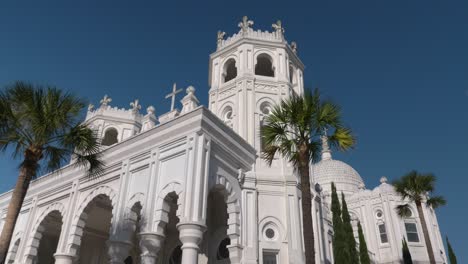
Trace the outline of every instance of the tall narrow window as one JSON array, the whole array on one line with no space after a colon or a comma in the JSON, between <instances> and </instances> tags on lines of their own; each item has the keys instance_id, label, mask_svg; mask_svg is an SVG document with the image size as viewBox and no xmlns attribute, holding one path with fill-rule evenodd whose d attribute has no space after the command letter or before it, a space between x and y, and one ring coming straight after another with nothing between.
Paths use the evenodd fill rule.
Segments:
<instances>
[{"instance_id":1,"label":"tall narrow window","mask_svg":"<svg viewBox=\"0 0 468 264\"><path fill-rule=\"evenodd\" d=\"M388 238L385 225L386 224L382 223L378 225L380 235L380 239L381 243L388 243Z\"/></svg>"},{"instance_id":2,"label":"tall narrow window","mask_svg":"<svg viewBox=\"0 0 468 264\"><path fill-rule=\"evenodd\" d=\"M407 233L408 242L419 242L419 237L417 229L416 223L405 223L406 235Z\"/></svg>"},{"instance_id":3,"label":"tall narrow window","mask_svg":"<svg viewBox=\"0 0 468 264\"><path fill-rule=\"evenodd\" d=\"M277 252L265 251L263 253L263 264L277 264L278 262L278 256Z\"/></svg>"},{"instance_id":4,"label":"tall narrow window","mask_svg":"<svg viewBox=\"0 0 468 264\"><path fill-rule=\"evenodd\" d=\"M267 102L263 102L260 106L260 111L263 116L263 117L268 116L271 112L271 105ZM260 145L261 151L263 151L265 146L264 139L263 141L262 135L262 131L265 124L264 122L266 121L262 120L260 122Z\"/></svg>"},{"instance_id":5,"label":"tall narrow window","mask_svg":"<svg viewBox=\"0 0 468 264\"><path fill-rule=\"evenodd\" d=\"M291 84L295 84L295 74L294 69L291 65L289 68L289 72L290 82Z\"/></svg>"}]
</instances>

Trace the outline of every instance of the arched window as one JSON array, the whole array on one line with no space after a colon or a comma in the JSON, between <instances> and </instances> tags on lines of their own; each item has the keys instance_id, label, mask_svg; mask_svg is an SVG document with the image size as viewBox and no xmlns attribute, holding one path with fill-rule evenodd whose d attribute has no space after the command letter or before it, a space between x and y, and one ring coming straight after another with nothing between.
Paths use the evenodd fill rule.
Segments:
<instances>
[{"instance_id":1,"label":"arched window","mask_svg":"<svg viewBox=\"0 0 468 264\"><path fill-rule=\"evenodd\" d=\"M229 251L227 247L229 244L230 246L230 238L226 238L220 242L217 253L217 260L229 259Z\"/></svg>"},{"instance_id":2,"label":"arched window","mask_svg":"<svg viewBox=\"0 0 468 264\"><path fill-rule=\"evenodd\" d=\"M263 115L261 120L260 123L260 149L262 152L265 148L265 143L262 137L262 131L265 124L264 118L271 113L271 106L269 102L262 102L260 106L260 111L261 115Z\"/></svg>"},{"instance_id":3,"label":"arched window","mask_svg":"<svg viewBox=\"0 0 468 264\"><path fill-rule=\"evenodd\" d=\"M118 131L114 128L110 128L106 130L102 141L102 145L107 146L113 145L114 144L118 142Z\"/></svg>"},{"instance_id":4,"label":"arched window","mask_svg":"<svg viewBox=\"0 0 468 264\"><path fill-rule=\"evenodd\" d=\"M224 65L223 70L223 74L224 82L227 82L237 77L237 71L236 62L233 58L229 58Z\"/></svg>"},{"instance_id":5,"label":"arched window","mask_svg":"<svg viewBox=\"0 0 468 264\"><path fill-rule=\"evenodd\" d=\"M257 61L255 67L255 75L259 75L263 76L274 77L275 73L274 74L273 60L269 55L265 54L261 54L257 56Z\"/></svg>"}]
</instances>

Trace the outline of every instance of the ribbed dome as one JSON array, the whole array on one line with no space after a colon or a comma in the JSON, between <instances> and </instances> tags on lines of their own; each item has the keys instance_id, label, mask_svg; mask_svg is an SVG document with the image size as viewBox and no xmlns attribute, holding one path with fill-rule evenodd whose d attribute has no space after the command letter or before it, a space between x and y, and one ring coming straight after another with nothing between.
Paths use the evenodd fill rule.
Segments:
<instances>
[{"instance_id":1,"label":"ribbed dome","mask_svg":"<svg viewBox=\"0 0 468 264\"><path fill-rule=\"evenodd\" d=\"M341 161L331 159L331 157L323 160L312 166L312 181L321 185L322 188L325 193L331 193L331 183L334 182L338 192L340 193L341 191L346 194L352 194L358 192L360 188L364 189L364 183L357 171L347 164Z\"/></svg>"}]
</instances>

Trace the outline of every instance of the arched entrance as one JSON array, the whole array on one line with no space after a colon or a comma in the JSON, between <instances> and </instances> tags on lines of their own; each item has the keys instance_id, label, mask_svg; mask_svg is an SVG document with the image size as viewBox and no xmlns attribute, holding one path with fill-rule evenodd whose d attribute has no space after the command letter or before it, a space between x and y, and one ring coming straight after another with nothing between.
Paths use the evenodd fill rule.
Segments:
<instances>
[{"instance_id":1,"label":"arched entrance","mask_svg":"<svg viewBox=\"0 0 468 264\"><path fill-rule=\"evenodd\" d=\"M106 242L109 240L109 233L112 217L112 203L109 197L103 193L93 198L88 204L84 210L81 219L86 221L83 228L83 234L81 238L81 242L79 252L79 263L96 264L107 263L108 259Z\"/></svg>"},{"instance_id":2,"label":"arched entrance","mask_svg":"<svg viewBox=\"0 0 468 264\"><path fill-rule=\"evenodd\" d=\"M201 263L220 264L236 264L240 263L242 251L240 236L240 220L241 222L240 198L241 190L237 179L218 175L216 178L216 183L212 186L208 195L206 220L207 226L207 230L204 235L202 246Z\"/></svg>"},{"instance_id":3,"label":"arched entrance","mask_svg":"<svg viewBox=\"0 0 468 264\"><path fill-rule=\"evenodd\" d=\"M38 249L37 258L37 263L51 264L55 263L54 255L56 252L63 223L62 216L59 211L53 211L45 217L40 226L43 231L41 232L42 236L40 240Z\"/></svg>"},{"instance_id":4,"label":"arched entrance","mask_svg":"<svg viewBox=\"0 0 468 264\"><path fill-rule=\"evenodd\" d=\"M125 226L123 232L127 232L128 239L132 246L129 251L128 255L125 259L124 264L134 264L139 263L141 252L139 245L139 237L136 235L140 233L141 225L141 214L142 206L140 202L136 202L130 209L127 216L125 220Z\"/></svg>"},{"instance_id":5,"label":"arched entrance","mask_svg":"<svg viewBox=\"0 0 468 264\"><path fill-rule=\"evenodd\" d=\"M211 190L208 196L207 207L207 230L204 235L203 246L206 262L210 264L226 264L230 263L228 246L230 245L230 239L227 233L228 227L228 216L225 196L226 194L224 188L220 186Z\"/></svg>"},{"instance_id":6,"label":"arched entrance","mask_svg":"<svg viewBox=\"0 0 468 264\"><path fill-rule=\"evenodd\" d=\"M24 263L28 264L37 263L46 263L44 264L55 263L55 259L54 255L56 252L62 227L63 221L64 208L62 204L58 203L54 203L46 208L39 217L33 228L29 238L24 257Z\"/></svg>"},{"instance_id":7,"label":"arched entrance","mask_svg":"<svg viewBox=\"0 0 468 264\"><path fill-rule=\"evenodd\" d=\"M179 230L177 229L177 225L179 222L179 218L177 217L178 201L179 197L175 192L171 192L164 197L163 210L167 217L167 222L164 227L164 235L165 239L157 263L164 264L168 263L171 264L180 264L181 262L182 252L181 247L182 243L179 239Z\"/></svg>"}]
</instances>

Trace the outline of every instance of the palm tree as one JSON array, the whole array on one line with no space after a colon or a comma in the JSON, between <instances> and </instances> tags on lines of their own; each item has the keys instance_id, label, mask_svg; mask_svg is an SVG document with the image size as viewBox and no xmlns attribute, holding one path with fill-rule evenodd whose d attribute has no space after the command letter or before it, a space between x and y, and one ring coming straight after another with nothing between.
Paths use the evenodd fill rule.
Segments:
<instances>
[{"instance_id":1,"label":"palm tree","mask_svg":"<svg viewBox=\"0 0 468 264\"><path fill-rule=\"evenodd\" d=\"M0 238L0 263L4 262L18 216L31 181L37 176L41 165L48 171L56 170L73 155L75 166L86 166L89 176L99 176L103 171L103 164L100 158L100 144L94 132L79 120L81 110L85 107L85 102L81 99L53 87L35 86L29 83L17 82L0 92L0 151L5 152L12 149L14 157L21 156L22 160L19 169L19 173L15 187L12 193L4 226Z\"/></svg>"},{"instance_id":2,"label":"palm tree","mask_svg":"<svg viewBox=\"0 0 468 264\"><path fill-rule=\"evenodd\" d=\"M414 202L416 205L422 228L428 255L431 264L435 264L435 259L433 250L429 235L427 226L422 206L423 202L426 201L426 205L435 208L446 204L446 200L441 196L430 196L431 193L434 192L435 188L436 177L432 174L426 174L420 173L415 170L413 170L399 179L393 182L394 189L402 198L402 200L409 202ZM409 208L409 203L397 206L396 209L400 217L404 218L410 216L411 212Z\"/></svg>"},{"instance_id":3,"label":"palm tree","mask_svg":"<svg viewBox=\"0 0 468 264\"><path fill-rule=\"evenodd\" d=\"M315 263L314 237L312 221L312 214L311 210L312 202L310 183L310 164L317 161L321 147L321 140L324 135L328 131L332 132L329 141L332 147L342 150L347 150L355 144L355 138L351 135L351 130L345 127L341 119L341 111L339 106L328 100L323 100L318 90L311 92L307 90L303 96L294 95L289 98L284 100L273 108L270 115L266 117L264 126L261 131L262 142L264 143L264 148L262 152L262 158L266 160L270 165L277 154L281 154L285 158L294 165L300 176L302 199L303 234L304 238L306 263Z\"/></svg>"}]
</instances>

